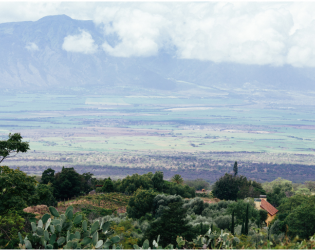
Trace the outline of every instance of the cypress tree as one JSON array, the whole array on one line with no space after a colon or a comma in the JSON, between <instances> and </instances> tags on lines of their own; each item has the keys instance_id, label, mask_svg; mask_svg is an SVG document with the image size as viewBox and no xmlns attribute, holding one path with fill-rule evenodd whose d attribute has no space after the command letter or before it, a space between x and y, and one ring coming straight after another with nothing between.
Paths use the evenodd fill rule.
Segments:
<instances>
[{"instance_id":1,"label":"cypress tree","mask_svg":"<svg viewBox=\"0 0 315 250\"><path fill-rule=\"evenodd\" d=\"M232 232L230 233L234 235L234 230L235 226L234 219L234 209L232 213L232 218L231 229L230 231Z\"/></svg>"},{"instance_id":2,"label":"cypress tree","mask_svg":"<svg viewBox=\"0 0 315 250\"><path fill-rule=\"evenodd\" d=\"M235 177L237 175L238 171L237 161L235 161L233 169L234 175Z\"/></svg>"},{"instance_id":3,"label":"cypress tree","mask_svg":"<svg viewBox=\"0 0 315 250\"><path fill-rule=\"evenodd\" d=\"M241 230L241 234L245 234L245 233L244 230L245 232L244 227L244 219L243 221Z\"/></svg>"},{"instance_id":4,"label":"cypress tree","mask_svg":"<svg viewBox=\"0 0 315 250\"><path fill-rule=\"evenodd\" d=\"M247 204L246 215L245 219L245 223L244 234L247 235L248 235L248 230L249 218L248 214L249 206L248 208L249 204Z\"/></svg>"}]
</instances>

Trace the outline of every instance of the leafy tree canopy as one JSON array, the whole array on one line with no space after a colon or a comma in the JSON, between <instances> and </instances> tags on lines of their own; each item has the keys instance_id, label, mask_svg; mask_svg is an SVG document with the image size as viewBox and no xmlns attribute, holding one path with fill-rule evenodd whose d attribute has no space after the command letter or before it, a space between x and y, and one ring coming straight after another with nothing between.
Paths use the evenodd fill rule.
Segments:
<instances>
[{"instance_id":1,"label":"leafy tree canopy","mask_svg":"<svg viewBox=\"0 0 315 250\"><path fill-rule=\"evenodd\" d=\"M50 181L50 183L54 183L55 177L54 179L55 172L56 171L50 168L49 168L47 169L44 171L43 171L41 179L41 183L46 184L48 184Z\"/></svg>"},{"instance_id":2,"label":"leafy tree canopy","mask_svg":"<svg viewBox=\"0 0 315 250\"><path fill-rule=\"evenodd\" d=\"M297 189L294 193L296 194L307 195L311 195L311 191L307 188L305 187L301 187Z\"/></svg>"},{"instance_id":3,"label":"leafy tree canopy","mask_svg":"<svg viewBox=\"0 0 315 250\"><path fill-rule=\"evenodd\" d=\"M286 217L285 222L288 226L289 230L289 234L293 237L297 235L301 238L305 238L305 239L315 234L315 198L314 196L309 198L306 202L304 202L299 206L295 209Z\"/></svg>"},{"instance_id":4,"label":"leafy tree canopy","mask_svg":"<svg viewBox=\"0 0 315 250\"><path fill-rule=\"evenodd\" d=\"M160 194L156 196L155 197L153 201L152 206L153 215L157 218L161 216L165 210L169 209L169 206L167 206L171 203L178 202L183 202L183 200L181 196L177 195L170 195Z\"/></svg>"},{"instance_id":5,"label":"leafy tree canopy","mask_svg":"<svg viewBox=\"0 0 315 250\"><path fill-rule=\"evenodd\" d=\"M266 190L267 193L272 192L273 192L274 188L279 187L281 191L285 192L293 190L292 181L287 180L280 177L271 182L266 182L262 184L263 189Z\"/></svg>"},{"instance_id":6,"label":"leafy tree canopy","mask_svg":"<svg viewBox=\"0 0 315 250\"><path fill-rule=\"evenodd\" d=\"M274 186L273 191L273 192L268 193L267 197L267 201L275 207L277 207L287 199L287 198L283 190L280 186Z\"/></svg>"},{"instance_id":7,"label":"leafy tree canopy","mask_svg":"<svg viewBox=\"0 0 315 250\"><path fill-rule=\"evenodd\" d=\"M8 140L4 140L0 141L0 163L6 158L15 156L16 154L20 152L24 153L28 151L30 149L29 147L29 143L27 142L22 142L22 137L19 133L11 134L10 132ZM15 155L10 155L13 154Z\"/></svg>"},{"instance_id":8,"label":"leafy tree canopy","mask_svg":"<svg viewBox=\"0 0 315 250\"><path fill-rule=\"evenodd\" d=\"M6 214L9 210L16 209L16 210L25 208L27 205L32 203L33 196L36 190L36 183L35 177L28 176L23 172L18 169L11 169L6 166L0 166L0 215Z\"/></svg>"},{"instance_id":9,"label":"leafy tree canopy","mask_svg":"<svg viewBox=\"0 0 315 250\"><path fill-rule=\"evenodd\" d=\"M278 209L280 214L288 214L298 207L302 204L308 201L309 197L308 197L304 195L298 194L299 195L295 195L285 200L277 209Z\"/></svg>"},{"instance_id":10,"label":"leafy tree canopy","mask_svg":"<svg viewBox=\"0 0 315 250\"><path fill-rule=\"evenodd\" d=\"M102 188L102 192L113 192L114 190L114 186L112 181L110 177L106 179L105 180Z\"/></svg>"},{"instance_id":11,"label":"leafy tree canopy","mask_svg":"<svg viewBox=\"0 0 315 250\"><path fill-rule=\"evenodd\" d=\"M65 168L63 167L61 172L55 174L54 189L54 196L55 196L57 200L61 200L71 198L75 196L79 196L81 193L81 178L80 174L75 171L74 168Z\"/></svg>"},{"instance_id":12,"label":"leafy tree canopy","mask_svg":"<svg viewBox=\"0 0 315 250\"><path fill-rule=\"evenodd\" d=\"M213 186L213 188L212 192L214 196L220 199L225 200L232 200L243 199L249 197L256 198L254 197L259 197L260 194L265 194L265 192L262 187L260 183L257 182L252 180L248 180L245 176L239 175L241 176L235 176L227 173L219 179Z\"/></svg>"},{"instance_id":13,"label":"leafy tree canopy","mask_svg":"<svg viewBox=\"0 0 315 250\"><path fill-rule=\"evenodd\" d=\"M81 176L81 192L85 193L86 194L92 190L93 190L94 187L96 183L96 178L92 178L93 174L89 172L85 173L84 172Z\"/></svg>"},{"instance_id":14,"label":"leafy tree canopy","mask_svg":"<svg viewBox=\"0 0 315 250\"><path fill-rule=\"evenodd\" d=\"M196 190L200 190L204 189L206 190L210 188L210 184L206 181L200 178L199 179L193 180L185 180L184 183L185 184L196 189Z\"/></svg>"},{"instance_id":15,"label":"leafy tree canopy","mask_svg":"<svg viewBox=\"0 0 315 250\"><path fill-rule=\"evenodd\" d=\"M158 194L151 189L152 190L146 190L138 189L134 194L129 200L127 208L127 212L129 217L138 219L147 214L145 213L150 213L152 210L154 197Z\"/></svg>"},{"instance_id":16,"label":"leafy tree canopy","mask_svg":"<svg viewBox=\"0 0 315 250\"><path fill-rule=\"evenodd\" d=\"M182 196L184 198L193 198L196 196L195 189L190 187L186 185L183 185L167 181L164 181L163 192L168 194L175 195L175 194L178 195Z\"/></svg>"},{"instance_id":17,"label":"leafy tree canopy","mask_svg":"<svg viewBox=\"0 0 315 250\"><path fill-rule=\"evenodd\" d=\"M128 176L122 180L119 188L121 193L128 193L132 194L133 193L138 189L140 188L147 189L153 188L153 183L151 178L153 175L152 173L148 173L148 174L141 175L137 174L133 174L132 176Z\"/></svg>"},{"instance_id":18,"label":"leafy tree canopy","mask_svg":"<svg viewBox=\"0 0 315 250\"><path fill-rule=\"evenodd\" d=\"M32 201L30 205L39 205L56 206L57 204L57 202L54 196L53 195L53 189L51 185L41 184L37 184L35 191L35 193L32 199Z\"/></svg>"},{"instance_id":19,"label":"leafy tree canopy","mask_svg":"<svg viewBox=\"0 0 315 250\"><path fill-rule=\"evenodd\" d=\"M153 175L152 180L154 188L155 189L159 192L162 192L163 190L163 183L164 185L163 176L163 172L158 171Z\"/></svg>"},{"instance_id":20,"label":"leafy tree canopy","mask_svg":"<svg viewBox=\"0 0 315 250\"><path fill-rule=\"evenodd\" d=\"M305 185L311 192L314 192L315 190L315 181L307 181L306 180Z\"/></svg>"}]
</instances>

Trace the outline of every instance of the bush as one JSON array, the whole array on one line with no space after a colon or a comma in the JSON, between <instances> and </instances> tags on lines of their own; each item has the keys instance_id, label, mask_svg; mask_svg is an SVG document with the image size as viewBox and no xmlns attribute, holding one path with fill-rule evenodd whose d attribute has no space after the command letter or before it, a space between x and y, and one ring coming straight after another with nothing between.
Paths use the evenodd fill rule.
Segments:
<instances>
[{"instance_id":1,"label":"bush","mask_svg":"<svg viewBox=\"0 0 315 250\"><path fill-rule=\"evenodd\" d=\"M198 226L202 223L203 225L207 225L210 226L214 223L213 218L209 217L205 217L200 215L194 216L187 215L187 217L186 218L190 225L194 226L194 227Z\"/></svg>"},{"instance_id":2,"label":"bush","mask_svg":"<svg viewBox=\"0 0 315 250\"><path fill-rule=\"evenodd\" d=\"M9 213L2 216L0 216L0 249L8 248L11 249L15 248L18 244L19 240L18 236L18 232L22 230L24 226L25 221L15 210L9 212Z\"/></svg>"},{"instance_id":3,"label":"bush","mask_svg":"<svg viewBox=\"0 0 315 250\"><path fill-rule=\"evenodd\" d=\"M153 182L150 177L146 174L142 175L134 174L132 176L128 176L122 180L119 188L120 190L120 192L125 193L131 194L133 193L140 188L144 189L145 190L153 189Z\"/></svg>"},{"instance_id":4,"label":"bush","mask_svg":"<svg viewBox=\"0 0 315 250\"><path fill-rule=\"evenodd\" d=\"M157 218L161 216L165 210L169 209L169 204L176 202L183 202L183 200L181 196L177 195L170 195L158 194L160 195L156 195L153 201L152 206L153 215Z\"/></svg>"},{"instance_id":5,"label":"bush","mask_svg":"<svg viewBox=\"0 0 315 250\"><path fill-rule=\"evenodd\" d=\"M280 220L276 220L271 226L270 228L270 232L271 234L275 234L277 235L281 233L281 224Z\"/></svg>"},{"instance_id":6,"label":"bush","mask_svg":"<svg viewBox=\"0 0 315 250\"><path fill-rule=\"evenodd\" d=\"M130 218L134 218L139 219L147 213L152 211L153 205L153 201L156 195L157 195L152 189L150 190L146 190L138 189L135 193L129 200L129 202L127 208L127 213Z\"/></svg>"},{"instance_id":7,"label":"bush","mask_svg":"<svg viewBox=\"0 0 315 250\"><path fill-rule=\"evenodd\" d=\"M196 196L195 189L188 186L166 181L164 181L163 192L168 194L175 195L179 195L184 198L193 198Z\"/></svg>"},{"instance_id":8,"label":"bush","mask_svg":"<svg viewBox=\"0 0 315 250\"><path fill-rule=\"evenodd\" d=\"M232 220L231 216L227 215L223 216L221 216L217 217L214 221L219 228L224 230L225 229L229 229L230 227L230 225Z\"/></svg>"},{"instance_id":9,"label":"bush","mask_svg":"<svg viewBox=\"0 0 315 250\"><path fill-rule=\"evenodd\" d=\"M200 190L204 189L206 190L210 188L210 184L206 181L202 179L197 179L195 180L185 180L184 183L185 184L189 186L190 187L195 188L195 190Z\"/></svg>"},{"instance_id":10,"label":"bush","mask_svg":"<svg viewBox=\"0 0 315 250\"><path fill-rule=\"evenodd\" d=\"M205 205L204 201L200 198L195 198L190 200L186 202L185 201L184 208L188 209L187 210L187 214L189 214L193 213L199 215L201 215L204 209L205 209Z\"/></svg>"}]
</instances>

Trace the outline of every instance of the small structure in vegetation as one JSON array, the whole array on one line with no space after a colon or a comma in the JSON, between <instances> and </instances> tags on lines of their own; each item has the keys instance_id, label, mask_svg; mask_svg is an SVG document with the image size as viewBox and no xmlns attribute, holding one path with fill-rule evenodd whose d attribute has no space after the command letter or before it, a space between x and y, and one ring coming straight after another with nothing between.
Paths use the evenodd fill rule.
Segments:
<instances>
[{"instance_id":1,"label":"small structure in vegetation","mask_svg":"<svg viewBox=\"0 0 315 250\"><path fill-rule=\"evenodd\" d=\"M267 225L274 219L278 210L267 201L267 199L266 195L260 195L260 198L256 198L254 199L255 205L258 210L262 209L268 212L268 216L265 222L266 222Z\"/></svg>"}]
</instances>

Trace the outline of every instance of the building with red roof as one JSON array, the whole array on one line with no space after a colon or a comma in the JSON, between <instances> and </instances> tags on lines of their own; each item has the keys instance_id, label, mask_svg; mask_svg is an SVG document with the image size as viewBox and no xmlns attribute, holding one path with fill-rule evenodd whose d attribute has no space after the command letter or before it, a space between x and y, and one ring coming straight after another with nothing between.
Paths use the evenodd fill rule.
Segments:
<instances>
[{"instance_id":1,"label":"building with red roof","mask_svg":"<svg viewBox=\"0 0 315 250\"><path fill-rule=\"evenodd\" d=\"M268 217L266 221L265 221L267 225L268 226L270 222L274 219L278 210L267 201L267 199L266 195L260 195L260 198L256 198L254 199L255 205L257 209L262 209L268 212Z\"/></svg>"}]
</instances>

